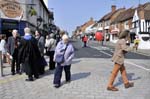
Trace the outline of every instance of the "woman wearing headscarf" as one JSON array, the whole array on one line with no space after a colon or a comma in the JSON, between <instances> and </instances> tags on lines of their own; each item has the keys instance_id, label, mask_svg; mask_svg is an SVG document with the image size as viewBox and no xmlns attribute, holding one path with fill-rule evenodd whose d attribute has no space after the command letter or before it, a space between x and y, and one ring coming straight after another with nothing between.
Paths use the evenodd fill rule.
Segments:
<instances>
[{"instance_id":1,"label":"woman wearing headscarf","mask_svg":"<svg viewBox=\"0 0 150 99\"><path fill-rule=\"evenodd\" d=\"M126 41L128 40L129 36L129 32L130 31L126 30L120 33L122 34L119 35L119 39L116 44L115 49L114 55L113 55L112 59L114 63L114 67L112 71L112 73L110 77L108 85L107 90L112 91L118 91L118 90L117 88L113 86L113 84L118 73L120 70L122 77L125 88L133 87L134 85L134 83L129 82L128 78L127 77L126 69L124 65L124 57L127 52L131 50L129 46L127 46Z\"/></svg>"},{"instance_id":2,"label":"woman wearing headscarf","mask_svg":"<svg viewBox=\"0 0 150 99\"><path fill-rule=\"evenodd\" d=\"M62 39L58 44L56 47L54 57L54 61L55 61L57 65L54 77L54 81L53 84L54 82L54 87L58 88L59 86L60 88L61 82L62 72L64 68L66 80L66 82L70 82L71 80L71 70L70 72L72 60L74 56L74 49L72 45L69 41L69 38L65 33L62 37Z\"/></svg>"}]
</instances>

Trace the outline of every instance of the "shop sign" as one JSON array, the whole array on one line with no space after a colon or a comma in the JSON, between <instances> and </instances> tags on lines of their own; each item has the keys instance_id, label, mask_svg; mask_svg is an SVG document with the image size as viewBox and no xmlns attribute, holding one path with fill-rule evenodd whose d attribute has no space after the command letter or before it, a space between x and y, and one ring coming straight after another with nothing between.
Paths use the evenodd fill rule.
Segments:
<instances>
[{"instance_id":1,"label":"shop sign","mask_svg":"<svg viewBox=\"0 0 150 99\"><path fill-rule=\"evenodd\" d=\"M0 8L2 12L3 12L5 16L9 18L13 18L20 17L22 13L22 11L23 11L19 2L16 1L18 0L0 0Z\"/></svg>"}]
</instances>

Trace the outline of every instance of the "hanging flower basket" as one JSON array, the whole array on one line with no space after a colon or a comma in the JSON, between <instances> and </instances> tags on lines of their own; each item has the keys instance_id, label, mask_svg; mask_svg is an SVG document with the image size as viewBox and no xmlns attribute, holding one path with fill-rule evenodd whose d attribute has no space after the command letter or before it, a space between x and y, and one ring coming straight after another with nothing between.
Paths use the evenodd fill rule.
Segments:
<instances>
[{"instance_id":1,"label":"hanging flower basket","mask_svg":"<svg viewBox=\"0 0 150 99\"><path fill-rule=\"evenodd\" d=\"M36 16L37 14L36 10L35 9L31 7L30 11L29 9L29 14L32 16Z\"/></svg>"}]
</instances>

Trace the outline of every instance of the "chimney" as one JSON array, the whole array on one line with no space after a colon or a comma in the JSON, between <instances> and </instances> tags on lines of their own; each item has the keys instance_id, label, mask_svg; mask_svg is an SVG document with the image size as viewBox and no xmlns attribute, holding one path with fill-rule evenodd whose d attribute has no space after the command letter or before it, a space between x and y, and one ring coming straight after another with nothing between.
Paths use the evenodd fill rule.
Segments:
<instances>
[{"instance_id":1,"label":"chimney","mask_svg":"<svg viewBox=\"0 0 150 99\"><path fill-rule=\"evenodd\" d=\"M91 16L90 21L93 21L93 17L92 18Z\"/></svg>"},{"instance_id":2,"label":"chimney","mask_svg":"<svg viewBox=\"0 0 150 99\"><path fill-rule=\"evenodd\" d=\"M114 12L116 11L116 5L112 5L111 7L111 11Z\"/></svg>"},{"instance_id":3,"label":"chimney","mask_svg":"<svg viewBox=\"0 0 150 99\"><path fill-rule=\"evenodd\" d=\"M144 13L144 9L143 6L140 6L139 9L139 15L140 19L145 19Z\"/></svg>"}]
</instances>

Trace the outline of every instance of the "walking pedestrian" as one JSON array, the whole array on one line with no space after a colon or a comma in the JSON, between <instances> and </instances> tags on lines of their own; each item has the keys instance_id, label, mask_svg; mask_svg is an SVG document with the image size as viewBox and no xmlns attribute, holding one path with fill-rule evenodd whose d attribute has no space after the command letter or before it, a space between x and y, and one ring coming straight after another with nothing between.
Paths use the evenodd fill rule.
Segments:
<instances>
[{"instance_id":1,"label":"walking pedestrian","mask_svg":"<svg viewBox=\"0 0 150 99\"><path fill-rule=\"evenodd\" d=\"M63 68L65 72L66 82L70 82L71 80L71 70L70 72L72 60L74 56L74 49L72 45L69 41L69 37L67 35L63 35L62 40L63 41L60 41L56 47L54 56L54 60L57 64L57 65L54 77L54 81L53 84L54 82L54 87L59 88L61 85L61 80L62 74Z\"/></svg>"},{"instance_id":2,"label":"walking pedestrian","mask_svg":"<svg viewBox=\"0 0 150 99\"><path fill-rule=\"evenodd\" d=\"M84 44L83 48L84 47L87 47L87 44L88 38L85 34L82 40Z\"/></svg>"},{"instance_id":3,"label":"walking pedestrian","mask_svg":"<svg viewBox=\"0 0 150 99\"><path fill-rule=\"evenodd\" d=\"M56 40L54 39L54 35L52 32L50 35L50 38L46 40L45 47L47 47L47 51L49 58L49 70L54 70L55 68L55 62L53 61L54 57L54 54L56 46Z\"/></svg>"},{"instance_id":4,"label":"walking pedestrian","mask_svg":"<svg viewBox=\"0 0 150 99\"><path fill-rule=\"evenodd\" d=\"M134 48L137 52L138 48L140 41L139 37L136 35L135 37L133 49Z\"/></svg>"},{"instance_id":5,"label":"walking pedestrian","mask_svg":"<svg viewBox=\"0 0 150 99\"><path fill-rule=\"evenodd\" d=\"M25 34L21 39L20 45L19 48L20 46L19 55L19 62L22 63L22 67L24 72L28 75L28 79L25 80L28 81L33 81L34 79L33 80L33 76L34 74L34 78L38 79L39 77L39 68L41 64L38 64L41 62L39 62L41 58L41 55L39 49L37 45L38 41L33 37L30 31L30 30L31 29L26 27L24 30Z\"/></svg>"},{"instance_id":6,"label":"walking pedestrian","mask_svg":"<svg viewBox=\"0 0 150 99\"><path fill-rule=\"evenodd\" d=\"M133 87L134 85L134 83L133 82L129 82L128 78L127 77L126 69L124 65L124 57L127 52L130 51L130 47L126 45L126 42L129 36L129 32L130 31L126 30L124 31L119 35L119 39L116 44L115 49L114 55L113 55L112 59L114 63L114 67L111 74L108 85L107 90L112 91L118 91L118 89L114 86L113 85L115 79L119 71L121 72L122 77L125 88Z\"/></svg>"},{"instance_id":7,"label":"walking pedestrian","mask_svg":"<svg viewBox=\"0 0 150 99\"><path fill-rule=\"evenodd\" d=\"M15 75L15 73L21 74L20 67L20 65L18 61L18 53L19 47L18 47L20 42L20 38L18 36L18 31L14 29L12 32L12 36L8 38L8 43L7 44L8 48L8 52L12 57L11 69L12 75ZM16 73L15 70L15 66L16 68Z\"/></svg>"}]
</instances>

